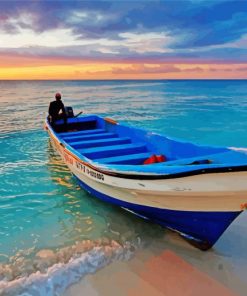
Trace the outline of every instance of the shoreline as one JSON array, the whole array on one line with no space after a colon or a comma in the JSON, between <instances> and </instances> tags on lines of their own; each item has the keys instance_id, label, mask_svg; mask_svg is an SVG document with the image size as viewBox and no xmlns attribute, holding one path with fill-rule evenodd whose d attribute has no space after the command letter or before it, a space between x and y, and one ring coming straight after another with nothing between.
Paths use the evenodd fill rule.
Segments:
<instances>
[{"instance_id":1,"label":"shoreline","mask_svg":"<svg viewBox=\"0 0 247 296\"><path fill-rule=\"evenodd\" d=\"M128 261L115 261L93 274L87 275L77 283L69 287L62 296L96 295L105 296L111 296L116 295L120 296L131 295L140 295L144 296L147 295L158 296L162 295L171 296L187 295L194 296L222 295L227 296L233 296L238 294L201 270L182 258L177 252L170 249L162 250L154 244L147 249L137 250L135 255Z\"/></svg>"}]
</instances>

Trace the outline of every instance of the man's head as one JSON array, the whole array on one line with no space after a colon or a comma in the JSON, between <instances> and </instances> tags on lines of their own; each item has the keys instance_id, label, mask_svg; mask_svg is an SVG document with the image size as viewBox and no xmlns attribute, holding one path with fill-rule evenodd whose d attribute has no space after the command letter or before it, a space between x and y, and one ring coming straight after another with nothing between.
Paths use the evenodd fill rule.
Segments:
<instances>
[{"instance_id":1,"label":"man's head","mask_svg":"<svg viewBox=\"0 0 247 296\"><path fill-rule=\"evenodd\" d=\"M56 100L61 100L61 94L60 93L56 93L55 96Z\"/></svg>"}]
</instances>

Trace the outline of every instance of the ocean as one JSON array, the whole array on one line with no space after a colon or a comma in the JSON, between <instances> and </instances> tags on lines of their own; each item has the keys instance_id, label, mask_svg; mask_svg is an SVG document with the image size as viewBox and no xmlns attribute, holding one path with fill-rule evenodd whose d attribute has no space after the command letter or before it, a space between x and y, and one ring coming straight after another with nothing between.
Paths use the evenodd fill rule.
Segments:
<instances>
[{"instance_id":1,"label":"ocean","mask_svg":"<svg viewBox=\"0 0 247 296\"><path fill-rule=\"evenodd\" d=\"M162 248L171 250L183 259L239 295L246 295L247 287L247 216L244 212L230 227L210 251L202 252L190 246L170 231L135 216L116 207L103 203L81 189L67 168L52 148L47 134L42 128L49 104L56 92L61 92L64 104L74 108L74 113L96 114L113 118L120 122L139 127L175 138L179 138L202 144L236 147L247 147L247 80L165 80L131 81L0 81L0 211L0 295L62 295L68 287L87 275L92 273L115 261L127 261L134 257L137 250L148 249L151 243L156 242Z\"/></svg>"}]
</instances>

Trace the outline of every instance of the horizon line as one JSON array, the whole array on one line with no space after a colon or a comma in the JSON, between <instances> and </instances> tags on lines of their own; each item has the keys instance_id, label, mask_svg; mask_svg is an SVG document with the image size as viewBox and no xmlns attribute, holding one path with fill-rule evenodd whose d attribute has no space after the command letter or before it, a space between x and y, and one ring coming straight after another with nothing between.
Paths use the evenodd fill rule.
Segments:
<instances>
[{"instance_id":1,"label":"horizon line","mask_svg":"<svg viewBox=\"0 0 247 296\"><path fill-rule=\"evenodd\" d=\"M213 81L222 80L247 80L247 78L185 78L187 79L181 78L168 78L158 79L152 78L148 79L144 78L132 79L133 78L125 79L121 79L118 78L114 79L0 79L0 81L169 81L187 81L191 80L196 81L209 80Z\"/></svg>"}]
</instances>

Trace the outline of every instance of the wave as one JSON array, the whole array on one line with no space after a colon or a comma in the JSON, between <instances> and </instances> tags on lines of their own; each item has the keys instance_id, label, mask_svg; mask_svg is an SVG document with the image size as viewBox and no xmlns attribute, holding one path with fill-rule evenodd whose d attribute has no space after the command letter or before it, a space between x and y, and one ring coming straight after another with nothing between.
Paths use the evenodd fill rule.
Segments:
<instances>
[{"instance_id":1,"label":"wave","mask_svg":"<svg viewBox=\"0 0 247 296\"><path fill-rule=\"evenodd\" d=\"M129 243L125 243L125 245L121 245L114 240L102 239L97 241L92 241L86 240L76 243L70 247L66 247L56 251L45 249L38 252L33 259L29 258L20 258L16 260L14 264L4 264L0 265L0 295L8 296L23 295L21 296L34 295L47 296L60 295L72 284L76 283L85 275L92 273L116 260L129 260L134 253L135 247Z\"/></svg>"},{"instance_id":2,"label":"wave","mask_svg":"<svg viewBox=\"0 0 247 296\"><path fill-rule=\"evenodd\" d=\"M229 149L230 149L243 152L243 153L247 153L247 148L245 147L229 147Z\"/></svg>"}]
</instances>

